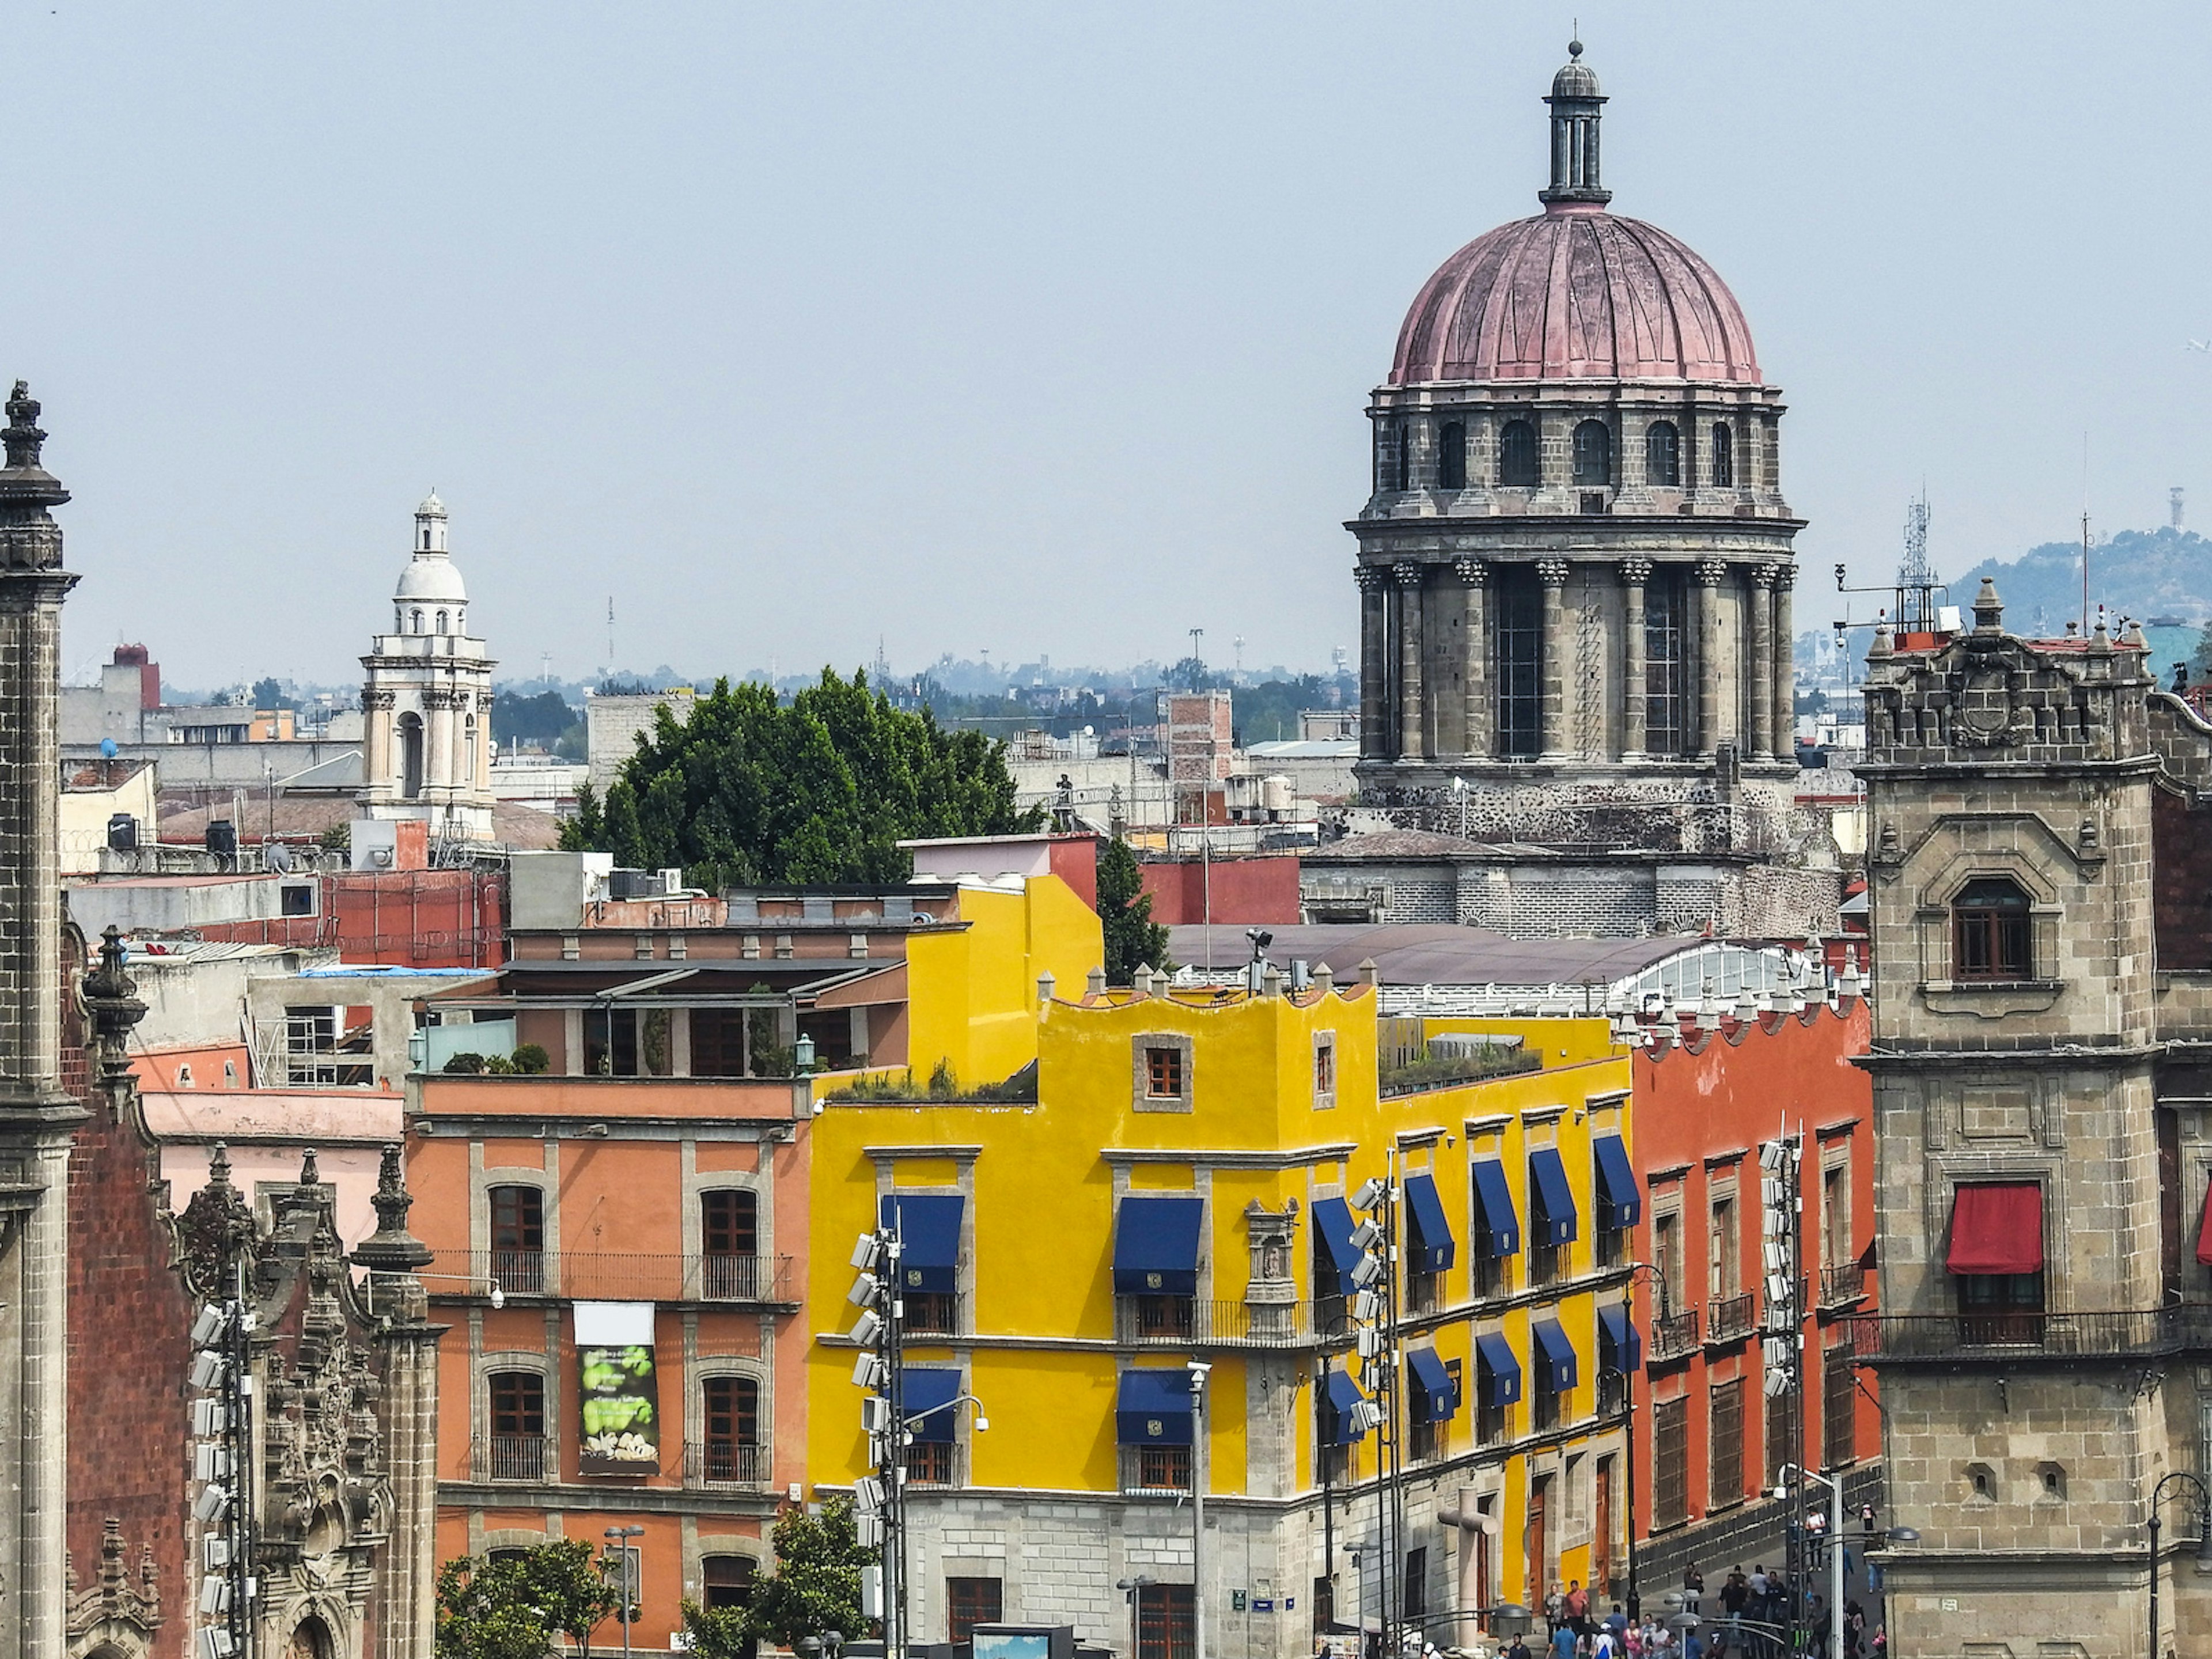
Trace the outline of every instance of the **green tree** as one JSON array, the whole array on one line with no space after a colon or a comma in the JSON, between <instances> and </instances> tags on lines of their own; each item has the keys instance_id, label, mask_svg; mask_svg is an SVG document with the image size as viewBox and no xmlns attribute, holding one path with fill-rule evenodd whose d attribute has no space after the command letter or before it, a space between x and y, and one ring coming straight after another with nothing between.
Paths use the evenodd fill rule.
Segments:
<instances>
[{"instance_id":1,"label":"green tree","mask_svg":"<svg viewBox=\"0 0 2212 1659\"><path fill-rule=\"evenodd\" d=\"M817 1516L795 1509L786 1510L773 1528L772 1540L777 1565L775 1571L756 1583L745 1624L750 1634L793 1650L800 1638L835 1629L850 1639L864 1633L860 1602L860 1569L875 1558L859 1544L851 1498L837 1497L826 1501Z\"/></svg>"},{"instance_id":2,"label":"green tree","mask_svg":"<svg viewBox=\"0 0 2212 1659\"><path fill-rule=\"evenodd\" d=\"M438 1659L544 1659L556 1635L565 1635L582 1656L589 1659L591 1632L617 1612L621 1599L603 1578L590 1547L581 1540L561 1540L534 1547L509 1559L465 1556L445 1563L436 1585L435 1644Z\"/></svg>"},{"instance_id":3,"label":"green tree","mask_svg":"<svg viewBox=\"0 0 2212 1659\"><path fill-rule=\"evenodd\" d=\"M252 706L258 710L270 710L298 708L298 698L284 692L280 683L274 677L266 677L254 683L251 688Z\"/></svg>"},{"instance_id":4,"label":"green tree","mask_svg":"<svg viewBox=\"0 0 2212 1659\"><path fill-rule=\"evenodd\" d=\"M1141 867L1125 842L1117 837L1106 844L1098 856L1097 876L1097 907L1103 929L1106 973L1110 984L1130 985L1139 963L1161 971L1168 966L1168 929L1152 921L1152 897L1142 890Z\"/></svg>"},{"instance_id":5,"label":"green tree","mask_svg":"<svg viewBox=\"0 0 2212 1659\"><path fill-rule=\"evenodd\" d=\"M580 720L580 714L558 691L549 690L529 697L508 690L497 692L490 712L494 740L504 744L519 739L549 749Z\"/></svg>"},{"instance_id":6,"label":"green tree","mask_svg":"<svg viewBox=\"0 0 2212 1659\"><path fill-rule=\"evenodd\" d=\"M707 1608L687 1597L681 1601L680 1607L684 1638L694 1659L756 1659L757 1639L752 1632L750 1609L744 1607Z\"/></svg>"},{"instance_id":7,"label":"green tree","mask_svg":"<svg viewBox=\"0 0 2212 1659\"><path fill-rule=\"evenodd\" d=\"M849 683L826 668L818 682L781 705L770 687L720 680L682 722L665 706L602 799L586 789L562 839L566 848L608 852L624 867L683 867L704 888L758 883L898 882L911 875L911 859L896 846L901 839L1013 833L1042 828L1042 811L1018 811L1002 745L975 732L945 730L929 712L902 712L857 673Z\"/></svg>"}]
</instances>

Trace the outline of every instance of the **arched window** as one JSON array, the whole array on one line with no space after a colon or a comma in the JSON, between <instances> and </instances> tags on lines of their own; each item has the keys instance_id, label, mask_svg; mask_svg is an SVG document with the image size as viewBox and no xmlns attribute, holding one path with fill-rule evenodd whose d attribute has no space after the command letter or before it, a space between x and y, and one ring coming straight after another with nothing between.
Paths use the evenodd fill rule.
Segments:
<instances>
[{"instance_id":1,"label":"arched window","mask_svg":"<svg viewBox=\"0 0 2212 1659\"><path fill-rule=\"evenodd\" d=\"M1579 486L1605 486L1612 482L1610 431L1604 421L1589 420L1577 424L1573 435L1574 483Z\"/></svg>"},{"instance_id":2,"label":"arched window","mask_svg":"<svg viewBox=\"0 0 2212 1659\"><path fill-rule=\"evenodd\" d=\"M1411 468L1412 449L1411 433L1407 422L1400 421L1393 423L1395 447L1394 467L1394 489L1402 492L1411 489Z\"/></svg>"},{"instance_id":3,"label":"arched window","mask_svg":"<svg viewBox=\"0 0 2212 1659\"><path fill-rule=\"evenodd\" d=\"M491 1251L489 1273L504 1291L536 1292L544 1289L544 1216L543 1190L537 1186L516 1184L493 1187L489 1193Z\"/></svg>"},{"instance_id":4,"label":"arched window","mask_svg":"<svg viewBox=\"0 0 2212 1659\"><path fill-rule=\"evenodd\" d=\"M411 612L411 631L420 635L423 630L423 613L421 609L417 608Z\"/></svg>"},{"instance_id":5,"label":"arched window","mask_svg":"<svg viewBox=\"0 0 2212 1659\"><path fill-rule=\"evenodd\" d=\"M1646 431L1646 483L1653 486L1674 487L1680 483L1680 440L1678 429L1670 421L1654 422Z\"/></svg>"},{"instance_id":6,"label":"arched window","mask_svg":"<svg viewBox=\"0 0 2212 1659\"><path fill-rule=\"evenodd\" d=\"M441 635L448 633L448 612L441 609L436 612L435 622L436 632Z\"/></svg>"},{"instance_id":7,"label":"arched window","mask_svg":"<svg viewBox=\"0 0 2212 1659\"><path fill-rule=\"evenodd\" d=\"M713 1376L702 1380L702 1425L705 1478L710 1480L757 1482L766 1480L765 1459L761 1443L759 1414L759 1383L752 1377L740 1376Z\"/></svg>"},{"instance_id":8,"label":"arched window","mask_svg":"<svg viewBox=\"0 0 2212 1659\"><path fill-rule=\"evenodd\" d=\"M1455 490L1464 489L1467 483L1466 429L1462 422L1450 422L1443 424L1439 430L1439 485L1440 489Z\"/></svg>"},{"instance_id":9,"label":"arched window","mask_svg":"<svg viewBox=\"0 0 2212 1659\"><path fill-rule=\"evenodd\" d=\"M732 1554L716 1554L701 1558L702 1600L708 1610L748 1607L752 1597L757 1566L753 1558Z\"/></svg>"},{"instance_id":10,"label":"arched window","mask_svg":"<svg viewBox=\"0 0 2212 1659\"><path fill-rule=\"evenodd\" d=\"M410 712L402 715L397 723L400 750L400 776L402 793L404 799L414 799L421 798L424 781L423 726L419 715Z\"/></svg>"},{"instance_id":11,"label":"arched window","mask_svg":"<svg viewBox=\"0 0 2212 1659\"><path fill-rule=\"evenodd\" d=\"M1733 447L1732 429L1724 422L1716 422L1711 430L1711 483L1717 487L1733 487Z\"/></svg>"},{"instance_id":12,"label":"arched window","mask_svg":"<svg viewBox=\"0 0 2212 1659\"><path fill-rule=\"evenodd\" d=\"M432 530L427 522L422 528L422 550L430 551L432 545Z\"/></svg>"},{"instance_id":13,"label":"arched window","mask_svg":"<svg viewBox=\"0 0 2212 1659\"><path fill-rule=\"evenodd\" d=\"M760 1257L757 1194L750 1188L711 1189L701 1194L701 1209L703 1291L708 1297L751 1297L759 1294L758 1266Z\"/></svg>"},{"instance_id":14,"label":"arched window","mask_svg":"<svg viewBox=\"0 0 2212 1659\"><path fill-rule=\"evenodd\" d=\"M1539 455L1536 431L1531 422L1516 419L1506 423L1500 434L1498 479L1499 487L1532 489L1540 484Z\"/></svg>"},{"instance_id":15,"label":"arched window","mask_svg":"<svg viewBox=\"0 0 2212 1659\"><path fill-rule=\"evenodd\" d=\"M2008 878L1983 878L1969 882L1953 902L1954 979L1990 981L2017 981L2033 978L2031 919L2027 896Z\"/></svg>"},{"instance_id":16,"label":"arched window","mask_svg":"<svg viewBox=\"0 0 2212 1659\"><path fill-rule=\"evenodd\" d=\"M489 1476L495 1480L539 1481L546 1477L544 1393L544 1379L536 1371L505 1370L492 1372L487 1379L489 1451Z\"/></svg>"}]
</instances>

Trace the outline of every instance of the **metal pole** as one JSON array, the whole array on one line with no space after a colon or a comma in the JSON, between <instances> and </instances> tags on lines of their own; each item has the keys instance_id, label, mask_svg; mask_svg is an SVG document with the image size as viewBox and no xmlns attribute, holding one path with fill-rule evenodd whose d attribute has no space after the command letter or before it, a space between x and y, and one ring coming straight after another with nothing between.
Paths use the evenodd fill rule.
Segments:
<instances>
[{"instance_id":1,"label":"metal pole","mask_svg":"<svg viewBox=\"0 0 2212 1659\"><path fill-rule=\"evenodd\" d=\"M635 1550L626 1540L623 1545L623 1603L621 1617L624 1659L630 1659L632 1649L631 1638L632 1611L635 1604L635 1589L634 1566L642 1565L635 1561Z\"/></svg>"},{"instance_id":2,"label":"metal pole","mask_svg":"<svg viewBox=\"0 0 2212 1659\"><path fill-rule=\"evenodd\" d=\"M2158 1574L2160 1522L2157 1510L2157 1498L2154 1495L2148 1524L2149 1644L2148 1652L2151 1659L2157 1659L2159 1616L2158 1608Z\"/></svg>"},{"instance_id":3,"label":"metal pole","mask_svg":"<svg viewBox=\"0 0 2212 1659\"><path fill-rule=\"evenodd\" d=\"M1192 1453L1191 1462L1193 1530L1192 1571L1193 1659L1206 1659L1205 1622L1205 1598L1202 1554L1205 1486L1206 1476L1206 1436L1205 1410L1206 1371L1192 1372Z\"/></svg>"},{"instance_id":4,"label":"metal pole","mask_svg":"<svg viewBox=\"0 0 2212 1659\"><path fill-rule=\"evenodd\" d=\"M1624 1384L1626 1506L1626 1613L1631 1625L1640 1623L1641 1614L1637 1547L1637 1446L1636 1418L1633 1401L1633 1371L1623 1370ZM1626 1316L1633 1322L1632 1294L1627 1306Z\"/></svg>"},{"instance_id":5,"label":"metal pole","mask_svg":"<svg viewBox=\"0 0 2212 1659\"><path fill-rule=\"evenodd\" d=\"M1845 1587L1843 1482L1840 1469L1832 1474L1830 1486L1829 1526L1830 1581L1829 1613L1831 1632L1829 1644L1830 1659L1844 1659L1844 1601Z\"/></svg>"}]
</instances>

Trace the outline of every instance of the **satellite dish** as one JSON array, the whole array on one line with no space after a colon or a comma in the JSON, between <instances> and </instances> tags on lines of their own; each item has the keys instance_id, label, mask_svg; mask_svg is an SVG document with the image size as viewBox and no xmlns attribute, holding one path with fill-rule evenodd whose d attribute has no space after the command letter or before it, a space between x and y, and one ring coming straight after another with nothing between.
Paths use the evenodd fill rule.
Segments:
<instances>
[{"instance_id":1,"label":"satellite dish","mask_svg":"<svg viewBox=\"0 0 2212 1659\"><path fill-rule=\"evenodd\" d=\"M293 860L291 851L283 842L272 841L265 845L265 856L269 868L279 873L287 873L292 869Z\"/></svg>"},{"instance_id":2,"label":"satellite dish","mask_svg":"<svg viewBox=\"0 0 2212 1659\"><path fill-rule=\"evenodd\" d=\"M103 758L112 759L116 757L119 752L118 744L113 738L105 738L100 741L100 749Z\"/></svg>"}]
</instances>

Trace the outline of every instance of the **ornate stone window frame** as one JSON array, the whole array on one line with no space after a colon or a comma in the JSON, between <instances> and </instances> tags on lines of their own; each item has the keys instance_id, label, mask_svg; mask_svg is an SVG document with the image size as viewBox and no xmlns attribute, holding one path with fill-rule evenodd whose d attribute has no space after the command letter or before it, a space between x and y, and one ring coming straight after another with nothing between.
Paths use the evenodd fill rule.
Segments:
<instances>
[{"instance_id":1,"label":"ornate stone window frame","mask_svg":"<svg viewBox=\"0 0 2212 1659\"><path fill-rule=\"evenodd\" d=\"M1139 1032L1132 1037L1133 1109L1139 1112L1188 1114L1194 1111L1194 1039L1188 1034L1174 1032ZM1180 1092L1175 1095L1155 1095L1151 1092L1149 1051L1162 1048L1180 1051Z\"/></svg>"}]
</instances>

